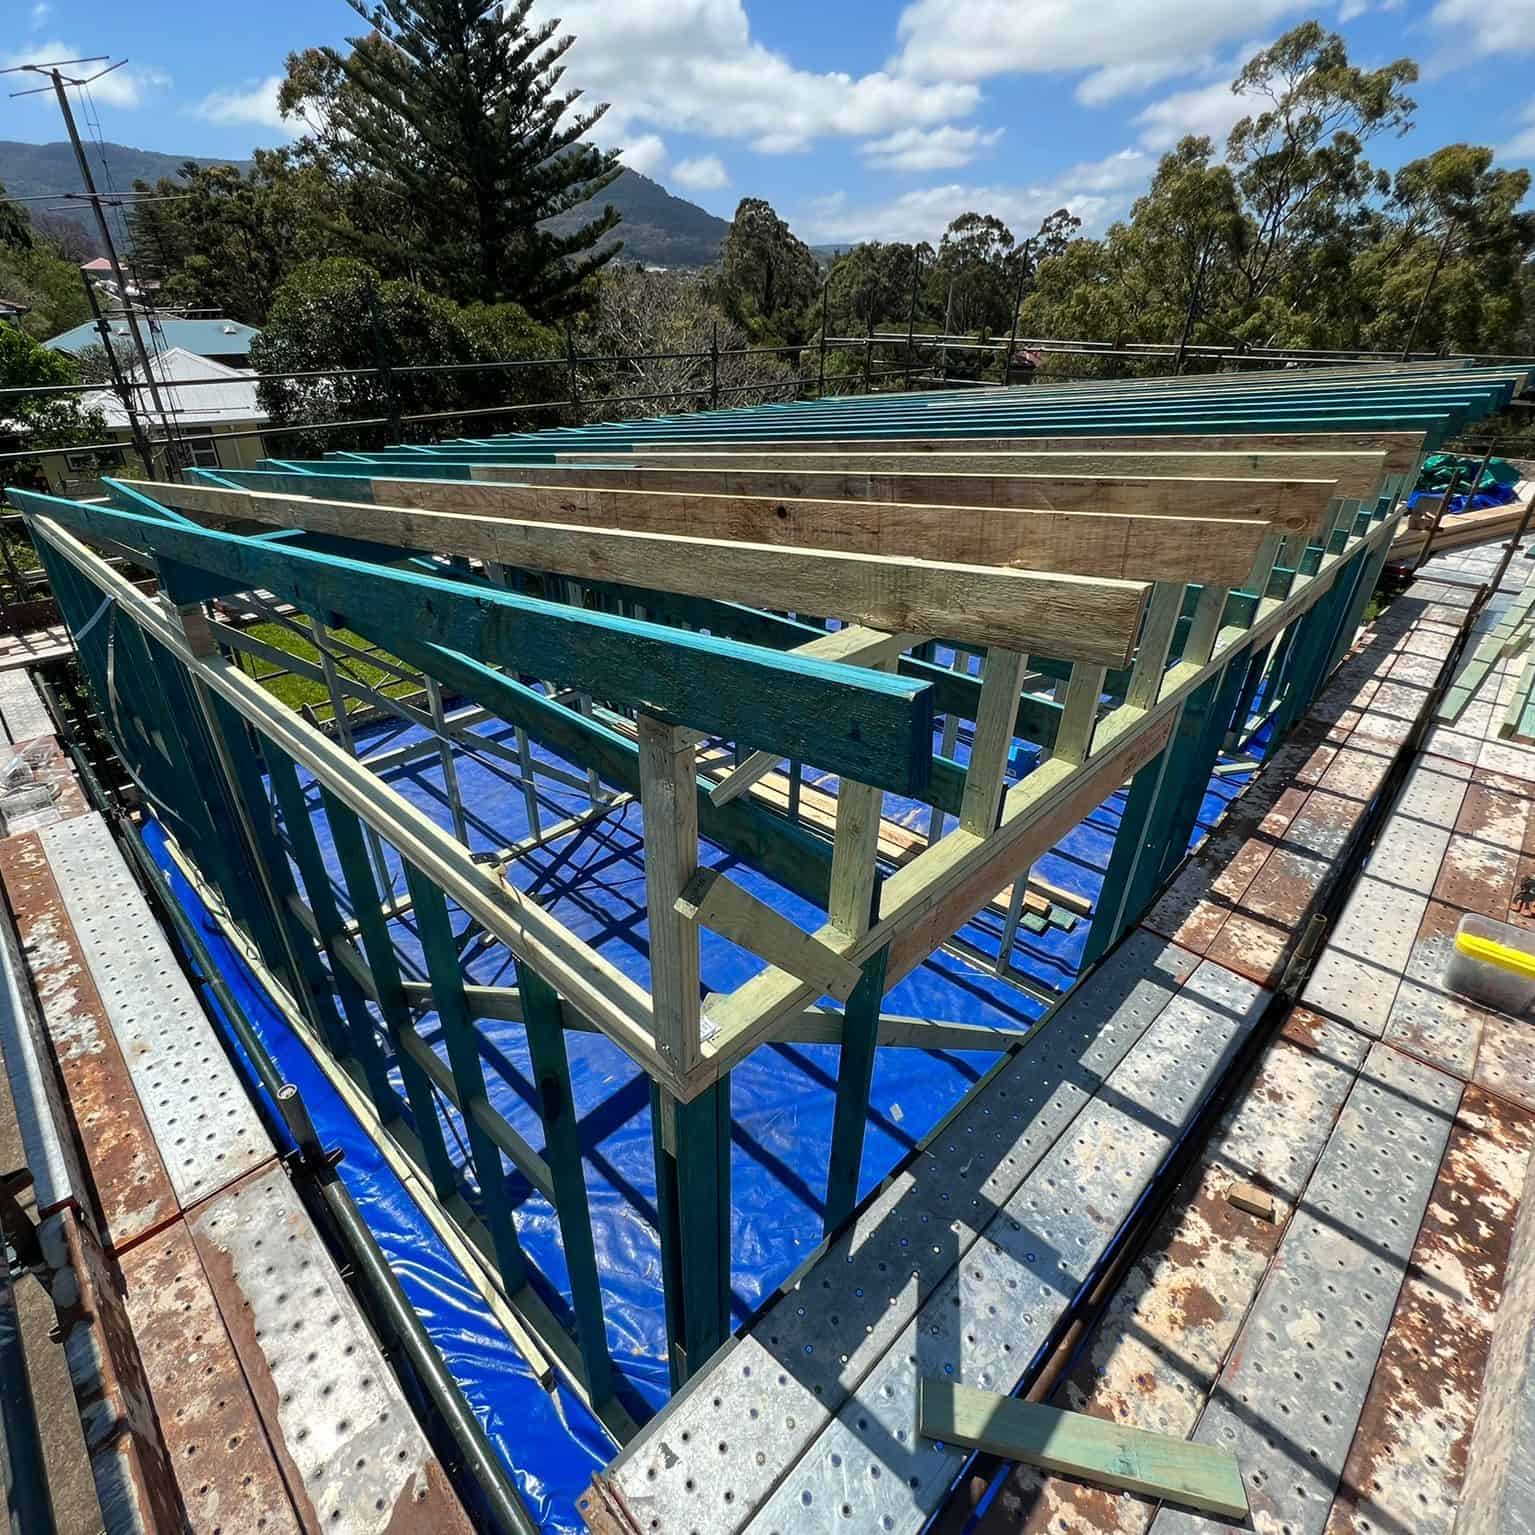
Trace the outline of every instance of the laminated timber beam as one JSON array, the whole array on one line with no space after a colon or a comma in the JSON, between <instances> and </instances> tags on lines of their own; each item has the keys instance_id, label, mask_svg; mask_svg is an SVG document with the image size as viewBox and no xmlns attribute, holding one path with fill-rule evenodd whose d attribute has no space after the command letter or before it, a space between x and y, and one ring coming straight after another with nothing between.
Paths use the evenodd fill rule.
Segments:
<instances>
[{"instance_id":1,"label":"laminated timber beam","mask_svg":"<svg viewBox=\"0 0 1535 1535\"><path fill-rule=\"evenodd\" d=\"M347 534L396 549L414 548L577 577L588 573L704 597L831 615L889 631L912 632L1121 666L1129 659L1147 595L1145 582L1081 576L987 564L635 532L621 528L529 522L374 504L365 514L353 503L179 485L159 488L168 505L220 519ZM1240 538L1248 555L1262 538L1261 525L1235 521L1219 543ZM586 681L581 686L600 692L602 683Z\"/></svg>"}]
</instances>

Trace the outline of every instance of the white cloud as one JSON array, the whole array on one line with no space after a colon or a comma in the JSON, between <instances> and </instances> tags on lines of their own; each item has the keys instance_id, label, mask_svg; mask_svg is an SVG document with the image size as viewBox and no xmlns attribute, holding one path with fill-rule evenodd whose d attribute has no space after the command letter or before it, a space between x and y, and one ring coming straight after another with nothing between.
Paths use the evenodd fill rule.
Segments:
<instances>
[{"instance_id":1,"label":"white cloud","mask_svg":"<svg viewBox=\"0 0 1535 1535\"><path fill-rule=\"evenodd\" d=\"M950 184L914 190L886 202L854 205L843 191L811 202L793 222L797 233L816 243L868 240L936 242L949 223L964 211L981 210L1003 218L1018 239L1030 235L1047 214L1065 205L1091 230L1100 229L1123 211L1150 174L1154 159L1140 150L1125 150L1101 160L1072 166L1051 182L1025 186Z\"/></svg>"},{"instance_id":2,"label":"white cloud","mask_svg":"<svg viewBox=\"0 0 1535 1535\"><path fill-rule=\"evenodd\" d=\"M38 0L31 8L31 23L34 30L38 28L47 20L51 8L46 0Z\"/></svg>"},{"instance_id":3,"label":"white cloud","mask_svg":"<svg viewBox=\"0 0 1535 1535\"><path fill-rule=\"evenodd\" d=\"M1535 97L1526 104L1520 115L1521 130L1507 143L1500 148L1500 154L1514 160L1535 163Z\"/></svg>"},{"instance_id":4,"label":"white cloud","mask_svg":"<svg viewBox=\"0 0 1535 1535\"><path fill-rule=\"evenodd\" d=\"M1445 44L1459 54L1491 54L1503 52L1526 52L1535 50L1535 0L1503 0L1493 5L1482 4L1475 0L1439 0L1430 14L1430 22L1447 32Z\"/></svg>"},{"instance_id":5,"label":"white cloud","mask_svg":"<svg viewBox=\"0 0 1535 1535\"><path fill-rule=\"evenodd\" d=\"M1308 7L1308 0L1247 0L1240 6L1225 0L1167 0L1152 6L1141 0L1026 0L916 0L903 11L898 27L903 49L894 67L917 78L957 82L1013 73L1131 70L1127 78L1145 83L1145 71L1162 71L1160 78L1196 69L1204 55ZM1110 76L1089 87L1090 92L1112 91L1121 77ZM1182 71L1174 68L1177 60L1187 60Z\"/></svg>"},{"instance_id":6,"label":"white cloud","mask_svg":"<svg viewBox=\"0 0 1535 1535\"><path fill-rule=\"evenodd\" d=\"M1340 24L1345 24L1356 19L1370 11L1370 0L1343 0L1340 5L1337 19Z\"/></svg>"},{"instance_id":7,"label":"white cloud","mask_svg":"<svg viewBox=\"0 0 1535 1535\"><path fill-rule=\"evenodd\" d=\"M696 190L707 190L720 189L729 185L729 176L723 163L717 156L707 155L676 162L670 178L681 186Z\"/></svg>"},{"instance_id":8,"label":"white cloud","mask_svg":"<svg viewBox=\"0 0 1535 1535\"><path fill-rule=\"evenodd\" d=\"M648 177L657 178L663 174L667 163L667 153L663 139L655 134L642 134L630 138L619 152L621 161L626 167Z\"/></svg>"},{"instance_id":9,"label":"white cloud","mask_svg":"<svg viewBox=\"0 0 1535 1535\"><path fill-rule=\"evenodd\" d=\"M948 125L930 129L907 127L885 137L869 141L859 146L859 151L873 168L880 170L919 171L956 168L969 164L979 149L992 146L998 142L1004 130L1000 128L990 131Z\"/></svg>"},{"instance_id":10,"label":"white cloud","mask_svg":"<svg viewBox=\"0 0 1535 1535\"><path fill-rule=\"evenodd\" d=\"M1105 66L1096 70L1078 83L1074 94L1080 103L1087 106L1100 106L1125 95L1138 93L1169 80L1209 67L1211 59L1208 55L1200 58L1172 57L1153 58Z\"/></svg>"},{"instance_id":11,"label":"white cloud","mask_svg":"<svg viewBox=\"0 0 1535 1535\"><path fill-rule=\"evenodd\" d=\"M858 76L800 69L787 56L753 39L742 0L573 0L541 0L541 7L577 38L566 59L569 79L596 99L616 102L624 122L746 140L760 152L779 153L803 150L821 136L878 136L909 125L926 127L967 115L980 100L974 84L944 80L917 82L880 71ZM615 131L612 112L597 132L611 138Z\"/></svg>"},{"instance_id":12,"label":"white cloud","mask_svg":"<svg viewBox=\"0 0 1535 1535\"><path fill-rule=\"evenodd\" d=\"M90 96L97 105L131 110L141 105L147 97L161 91L171 83L170 76L154 66L129 65L116 69L92 82L89 87ZM0 68L13 68L20 65L82 58L82 50L72 43L53 38L31 44L25 49L0 58ZM51 95L36 95L25 99L46 104L51 110L57 110ZM103 67L97 64L71 66L83 76ZM47 6L33 9L34 21L46 18ZM39 76L33 84L46 83Z\"/></svg>"},{"instance_id":13,"label":"white cloud","mask_svg":"<svg viewBox=\"0 0 1535 1535\"><path fill-rule=\"evenodd\" d=\"M305 130L305 124L297 117L284 120L279 112L277 99L282 77L274 75L242 87L229 87L212 92L191 109L194 116L222 125L252 125L269 128L297 137Z\"/></svg>"},{"instance_id":14,"label":"white cloud","mask_svg":"<svg viewBox=\"0 0 1535 1535\"><path fill-rule=\"evenodd\" d=\"M1190 134L1209 136L1219 154L1232 127L1255 108L1250 100L1233 92L1228 81L1218 81L1209 85L1175 93L1152 104L1135 116L1133 123L1141 129L1140 142L1146 148L1159 151L1169 149L1183 137Z\"/></svg>"}]
</instances>

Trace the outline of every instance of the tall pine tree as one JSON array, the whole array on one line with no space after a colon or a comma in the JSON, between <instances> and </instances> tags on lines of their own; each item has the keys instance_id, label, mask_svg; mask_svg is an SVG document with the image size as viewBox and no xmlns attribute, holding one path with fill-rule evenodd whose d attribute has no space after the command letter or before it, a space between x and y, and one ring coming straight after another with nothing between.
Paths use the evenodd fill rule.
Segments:
<instances>
[{"instance_id":1,"label":"tall pine tree","mask_svg":"<svg viewBox=\"0 0 1535 1535\"><path fill-rule=\"evenodd\" d=\"M607 108L576 111L580 91L557 92L572 37L555 37L558 20L528 24L532 0L347 0L373 31L350 41L350 53L324 48L291 56L280 102L284 112L301 115L312 127L306 147L345 174L370 178L398 212L380 228L352 230L358 247L384 269L408 269L435 290L463 302L515 302L541 318L560 317L582 306L584 281L617 252L618 244L597 248L619 219L610 205L565 237L549 233L543 223L599 195L618 173L617 158L582 141Z\"/></svg>"}]
</instances>

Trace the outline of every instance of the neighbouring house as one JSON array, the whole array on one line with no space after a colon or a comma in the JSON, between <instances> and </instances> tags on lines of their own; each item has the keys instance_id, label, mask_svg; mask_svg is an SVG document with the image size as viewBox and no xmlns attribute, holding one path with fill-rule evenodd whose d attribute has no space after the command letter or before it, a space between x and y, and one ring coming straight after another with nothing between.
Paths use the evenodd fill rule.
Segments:
<instances>
[{"instance_id":1,"label":"neighbouring house","mask_svg":"<svg viewBox=\"0 0 1535 1535\"><path fill-rule=\"evenodd\" d=\"M19 325L21 317L30 311L30 306L20 302L0 297L0 323L9 323L15 325Z\"/></svg>"},{"instance_id":2,"label":"neighbouring house","mask_svg":"<svg viewBox=\"0 0 1535 1535\"><path fill-rule=\"evenodd\" d=\"M170 313L142 312L137 316L147 350L165 355L177 349L237 369L248 365L251 342L260 334L256 328L225 318L184 318ZM42 343L53 350L76 355L102 344L95 322L86 322ZM132 337L127 320L118 314L107 319L116 352L126 363L134 362Z\"/></svg>"},{"instance_id":3,"label":"neighbouring house","mask_svg":"<svg viewBox=\"0 0 1535 1535\"><path fill-rule=\"evenodd\" d=\"M160 414L147 389L135 390L136 406L143 429L155 440L170 439L172 453L183 465L210 468L253 467L268 452L259 433L269 419L258 401L254 374L176 347L153 356L151 365L164 415ZM61 455L51 463L50 478L71 479L111 472L124 464L133 439L128 414L115 390L105 389L84 397L85 403L101 412L106 421L108 439L124 446L108 453L88 452ZM124 366L124 376L130 383L143 377L141 368ZM230 438L231 433L251 434Z\"/></svg>"}]
</instances>

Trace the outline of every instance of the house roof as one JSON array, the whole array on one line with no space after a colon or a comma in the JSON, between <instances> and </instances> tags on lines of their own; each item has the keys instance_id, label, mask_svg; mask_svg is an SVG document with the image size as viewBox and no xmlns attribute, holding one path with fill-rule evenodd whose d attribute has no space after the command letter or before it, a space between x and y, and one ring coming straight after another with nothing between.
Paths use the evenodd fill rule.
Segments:
<instances>
[{"instance_id":1,"label":"house roof","mask_svg":"<svg viewBox=\"0 0 1535 1535\"><path fill-rule=\"evenodd\" d=\"M173 348L152 357L151 366L167 416L175 426L185 427L265 421L268 417L258 403L255 376L247 370L233 368L181 348ZM120 399L110 390L86 396L88 403L102 412L110 429L127 429L130 423ZM163 423L146 391L139 394L141 418L156 428ZM212 380L193 388L177 389L175 384L193 380ZM143 376L135 367L126 373L130 380Z\"/></svg>"},{"instance_id":2,"label":"house roof","mask_svg":"<svg viewBox=\"0 0 1535 1535\"><path fill-rule=\"evenodd\" d=\"M261 333L253 327L228 319L186 319L156 315L139 321L147 345L159 352L182 349L200 356L248 355L252 340ZM78 352L101 343L93 321L75 327L45 342L45 347L67 353ZM109 322L113 335L127 341L131 334L126 319L114 318Z\"/></svg>"},{"instance_id":3,"label":"house roof","mask_svg":"<svg viewBox=\"0 0 1535 1535\"><path fill-rule=\"evenodd\" d=\"M110 260L105 257L99 257L82 264L81 270L88 272L109 272L113 269Z\"/></svg>"}]
</instances>

